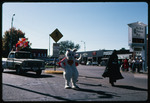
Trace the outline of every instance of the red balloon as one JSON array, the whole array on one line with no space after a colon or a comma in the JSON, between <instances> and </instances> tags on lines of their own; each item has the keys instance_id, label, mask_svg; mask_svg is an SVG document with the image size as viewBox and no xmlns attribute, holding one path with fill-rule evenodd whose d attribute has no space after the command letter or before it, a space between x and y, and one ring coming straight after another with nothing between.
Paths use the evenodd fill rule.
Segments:
<instances>
[{"instance_id":1,"label":"red balloon","mask_svg":"<svg viewBox=\"0 0 150 103\"><path fill-rule=\"evenodd\" d=\"M17 43L16 46L17 48L19 45L19 43Z\"/></svg>"}]
</instances>

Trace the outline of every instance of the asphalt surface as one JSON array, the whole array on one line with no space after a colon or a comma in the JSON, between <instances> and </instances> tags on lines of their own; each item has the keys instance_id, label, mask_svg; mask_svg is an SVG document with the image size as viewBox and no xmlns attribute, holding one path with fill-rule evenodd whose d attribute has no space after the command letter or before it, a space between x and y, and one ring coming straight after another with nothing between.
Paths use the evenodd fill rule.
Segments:
<instances>
[{"instance_id":1,"label":"asphalt surface","mask_svg":"<svg viewBox=\"0 0 150 103\"><path fill-rule=\"evenodd\" d=\"M112 87L109 83L109 79L108 78L104 78L101 76L104 71L105 67L95 66L86 66L80 65L77 67L79 72L79 76L77 84L80 88L81 89L64 89L64 79L62 75L63 74L48 74L43 71L41 76L39 77L38 78L34 72L27 72L26 74L22 75L18 75L14 72L16 71L9 70L5 70L2 74L2 100L6 102L15 101L147 101L148 97L148 76L145 72L145 74L141 73L121 72L124 78L124 79L119 80L115 83L116 87ZM58 68L57 67L57 71L61 71L64 69ZM52 69L48 68L45 70L54 70Z\"/></svg>"}]
</instances>

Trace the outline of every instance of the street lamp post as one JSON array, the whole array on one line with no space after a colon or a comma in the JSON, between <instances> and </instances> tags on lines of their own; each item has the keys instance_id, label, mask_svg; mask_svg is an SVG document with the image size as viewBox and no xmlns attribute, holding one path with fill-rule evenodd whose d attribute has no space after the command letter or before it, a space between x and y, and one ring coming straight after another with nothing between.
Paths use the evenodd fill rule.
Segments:
<instances>
[{"instance_id":1,"label":"street lamp post","mask_svg":"<svg viewBox=\"0 0 150 103\"><path fill-rule=\"evenodd\" d=\"M16 15L14 14L13 13L11 24L11 29L10 42L10 50L11 52L12 44L12 34L13 22L13 17Z\"/></svg>"},{"instance_id":2,"label":"street lamp post","mask_svg":"<svg viewBox=\"0 0 150 103\"><path fill-rule=\"evenodd\" d=\"M80 41L84 43L84 51L86 51L86 46L84 41Z\"/></svg>"},{"instance_id":3,"label":"street lamp post","mask_svg":"<svg viewBox=\"0 0 150 103\"><path fill-rule=\"evenodd\" d=\"M50 56L50 35L49 37L49 58Z\"/></svg>"}]
</instances>

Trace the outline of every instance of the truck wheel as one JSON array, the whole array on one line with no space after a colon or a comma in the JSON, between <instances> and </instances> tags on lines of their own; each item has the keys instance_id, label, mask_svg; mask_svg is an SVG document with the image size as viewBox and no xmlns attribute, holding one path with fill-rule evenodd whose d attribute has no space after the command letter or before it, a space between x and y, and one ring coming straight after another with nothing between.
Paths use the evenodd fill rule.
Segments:
<instances>
[{"instance_id":1,"label":"truck wheel","mask_svg":"<svg viewBox=\"0 0 150 103\"><path fill-rule=\"evenodd\" d=\"M40 76L38 75L41 75L42 71L42 70L38 70L37 72L36 70L36 75Z\"/></svg>"},{"instance_id":2,"label":"truck wheel","mask_svg":"<svg viewBox=\"0 0 150 103\"><path fill-rule=\"evenodd\" d=\"M16 69L16 73L19 74L21 74L22 73L21 68L19 65Z\"/></svg>"}]
</instances>

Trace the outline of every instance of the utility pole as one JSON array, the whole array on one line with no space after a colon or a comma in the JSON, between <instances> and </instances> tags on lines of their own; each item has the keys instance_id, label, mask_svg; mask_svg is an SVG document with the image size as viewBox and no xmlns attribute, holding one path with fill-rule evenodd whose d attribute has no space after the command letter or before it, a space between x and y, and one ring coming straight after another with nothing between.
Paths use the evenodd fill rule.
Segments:
<instances>
[{"instance_id":1,"label":"utility pole","mask_svg":"<svg viewBox=\"0 0 150 103\"><path fill-rule=\"evenodd\" d=\"M16 15L14 14L13 13L11 24L11 28L10 41L10 52L12 48L12 42L13 44L12 40L13 42L12 38L13 40L12 36L12 32L13 24L13 17Z\"/></svg>"},{"instance_id":2,"label":"utility pole","mask_svg":"<svg viewBox=\"0 0 150 103\"><path fill-rule=\"evenodd\" d=\"M50 55L50 35L49 37L49 57Z\"/></svg>"}]
</instances>

